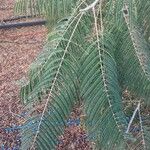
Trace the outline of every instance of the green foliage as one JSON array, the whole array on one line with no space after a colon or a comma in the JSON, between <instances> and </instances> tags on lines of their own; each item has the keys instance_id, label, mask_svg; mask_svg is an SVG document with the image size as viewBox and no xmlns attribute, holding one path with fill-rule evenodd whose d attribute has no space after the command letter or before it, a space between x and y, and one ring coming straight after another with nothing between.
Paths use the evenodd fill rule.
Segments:
<instances>
[{"instance_id":1,"label":"green foliage","mask_svg":"<svg viewBox=\"0 0 150 150\"><path fill-rule=\"evenodd\" d=\"M83 105L83 110L86 117L83 121L87 130L88 134L94 134L97 139L92 139L96 146L96 149L120 149L130 149L128 143L133 144L136 149L140 142L140 149L149 149L150 138L149 133L148 119L141 121L140 107L138 110L140 129L140 138L135 135L133 139L131 132L126 132L129 122L126 118L124 111L123 104L122 93L124 89L128 89L134 93L145 105L149 105L150 87L149 79L150 67L149 54L150 45L149 40L150 34L149 30L150 2L145 0L141 2L140 0L117 0L95 1L95 3L91 0L79 1L81 0L47 0L27 1L21 0L16 3L16 8L17 12L23 13L29 10L34 10L40 14L46 16L51 25L47 27L52 29L48 36L47 43L35 62L31 66L29 73L29 81L21 90L21 97L25 105L39 101L43 101L45 104L41 115L35 116L27 121L34 121L33 126L36 130L35 134L31 133L32 127L28 129L27 128L22 131L22 150L35 147L38 149L55 149L58 142L58 136L62 134L71 111L73 107L78 101L82 101ZM61 126L55 126L57 122L61 123ZM32 6L33 2L35 7ZM62 18L68 18L65 20ZM51 111L54 113L49 113Z\"/></svg>"},{"instance_id":2,"label":"green foliage","mask_svg":"<svg viewBox=\"0 0 150 150\"><path fill-rule=\"evenodd\" d=\"M80 77L81 83L81 96L83 97L85 105L84 108L85 113L88 117L85 121L87 128L90 132L88 133L91 134L96 133L97 143L97 150L99 147L103 147L104 149L108 149L115 148L122 144L123 140L122 130L123 131L127 127L127 123L125 117L125 116L122 111L122 107L121 92L118 81L117 69L116 68L116 63L113 57L110 53L113 46L105 48L106 49L98 49L97 47L97 43L95 46L94 44L88 48L89 55L85 54L85 55L82 59L81 73ZM110 41L105 41L108 42L112 42ZM108 44L107 42L106 45Z\"/></svg>"},{"instance_id":3,"label":"green foliage","mask_svg":"<svg viewBox=\"0 0 150 150\"><path fill-rule=\"evenodd\" d=\"M52 26L56 25L61 19L66 19L70 14L72 12L77 0L17 0L15 6L15 11L17 15L25 15L38 16L42 16L46 17L49 22L49 25Z\"/></svg>"}]
</instances>

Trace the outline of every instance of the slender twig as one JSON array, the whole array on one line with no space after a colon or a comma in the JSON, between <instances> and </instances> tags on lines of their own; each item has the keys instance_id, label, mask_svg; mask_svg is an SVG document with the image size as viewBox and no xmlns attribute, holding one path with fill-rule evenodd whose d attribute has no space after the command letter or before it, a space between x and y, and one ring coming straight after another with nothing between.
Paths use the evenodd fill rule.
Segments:
<instances>
[{"instance_id":1,"label":"slender twig","mask_svg":"<svg viewBox=\"0 0 150 150\"><path fill-rule=\"evenodd\" d=\"M79 10L82 12L84 12L89 10L95 7L96 5L99 1L100 0L96 0L91 4L86 7L87 8L81 9Z\"/></svg>"},{"instance_id":2,"label":"slender twig","mask_svg":"<svg viewBox=\"0 0 150 150\"><path fill-rule=\"evenodd\" d=\"M11 23L5 24L6 23L0 24L0 29L7 29L21 27L35 26L38 25L44 25L48 22L45 20L40 20L36 21L24 22L13 23Z\"/></svg>"},{"instance_id":3,"label":"slender twig","mask_svg":"<svg viewBox=\"0 0 150 150\"><path fill-rule=\"evenodd\" d=\"M132 123L134 119L136 114L140 109L140 102L139 102L135 110L134 111L129 123L127 128L126 133L128 133L130 129Z\"/></svg>"}]
</instances>

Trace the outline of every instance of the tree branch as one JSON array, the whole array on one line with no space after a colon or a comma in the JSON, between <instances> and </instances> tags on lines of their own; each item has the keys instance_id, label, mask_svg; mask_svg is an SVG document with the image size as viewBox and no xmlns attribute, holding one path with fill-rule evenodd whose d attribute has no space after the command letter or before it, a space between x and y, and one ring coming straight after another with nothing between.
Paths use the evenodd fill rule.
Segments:
<instances>
[{"instance_id":1,"label":"tree branch","mask_svg":"<svg viewBox=\"0 0 150 150\"><path fill-rule=\"evenodd\" d=\"M40 20L36 21L24 22L13 23L11 23L5 24L6 23L0 24L0 29L7 29L21 27L35 26L38 25L44 25L48 22L45 20Z\"/></svg>"},{"instance_id":2,"label":"tree branch","mask_svg":"<svg viewBox=\"0 0 150 150\"><path fill-rule=\"evenodd\" d=\"M139 112L140 106L140 102L139 102L135 110L134 111L132 116L128 125L128 127L126 131L126 133L128 133L130 129L130 127L134 119L137 112L138 110Z\"/></svg>"},{"instance_id":3,"label":"tree branch","mask_svg":"<svg viewBox=\"0 0 150 150\"><path fill-rule=\"evenodd\" d=\"M99 1L100 0L95 0L94 2L85 8L80 10L82 12L88 11L89 10L93 8L94 6L95 8L95 6Z\"/></svg>"}]
</instances>

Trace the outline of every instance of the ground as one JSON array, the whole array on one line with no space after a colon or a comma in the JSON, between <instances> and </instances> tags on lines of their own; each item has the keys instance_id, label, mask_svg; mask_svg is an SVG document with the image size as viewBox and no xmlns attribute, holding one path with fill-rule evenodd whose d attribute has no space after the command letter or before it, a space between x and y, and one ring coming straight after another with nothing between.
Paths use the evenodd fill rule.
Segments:
<instances>
[{"instance_id":1,"label":"ground","mask_svg":"<svg viewBox=\"0 0 150 150\"><path fill-rule=\"evenodd\" d=\"M17 81L26 76L29 66L34 60L38 54L42 49L42 47L46 38L46 31L47 33L46 27L42 26L35 26L33 27L14 29L0 30L0 146L4 144L5 146L12 147L16 144L16 140L18 132L18 131L7 133L9 132L3 129L5 128L12 127L12 126L21 124L20 119L18 116L22 111L22 106L19 97L19 92L20 86L16 83L19 83ZM14 16L13 13L14 0L0 0L1 5L0 6L0 21L1 23L3 19L11 18L10 17Z\"/></svg>"}]
</instances>

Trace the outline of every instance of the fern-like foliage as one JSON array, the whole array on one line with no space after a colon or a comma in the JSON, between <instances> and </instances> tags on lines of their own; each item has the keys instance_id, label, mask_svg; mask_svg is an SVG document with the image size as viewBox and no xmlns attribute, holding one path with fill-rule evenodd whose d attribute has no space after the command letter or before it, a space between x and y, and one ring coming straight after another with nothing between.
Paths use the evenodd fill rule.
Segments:
<instances>
[{"instance_id":1,"label":"fern-like foliage","mask_svg":"<svg viewBox=\"0 0 150 150\"><path fill-rule=\"evenodd\" d=\"M81 96L83 97L85 105L84 106L86 116L87 114L87 118L85 121L88 130L90 131L89 134L93 134L96 135L97 143L96 147L99 148L99 147L103 147L103 149L115 149L119 146L123 144L124 140L122 132L126 129L127 125L126 121L125 116L122 111L122 107L121 92L118 82L118 78L115 60L114 61L113 57L110 52L113 51L110 48L114 47L112 45L108 48L103 50L104 49L98 49L97 47L97 43L96 45L92 45L88 50L89 54L88 57L85 53L85 55L82 59L81 76Z\"/></svg>"},{"instance_id":2,"label":"fern-like foliage","mask_svg":"<svg viewBox=\"0 0 150 150\"><path fill-rule=\"evenodd\" d=\"M150 34L150 19L149 15L150 11L150 1L146 1L146 0L142 2L143 1L138 0L140 1L136 1L136 9L137 9L136 11L138 12L137 17L138 21L141 25L143 29L144 33L144 36L147 41L150 42L150 38L149 40ZM142 8L144 11L141 11Z\"/></svg>"},{"instance_id":3,"label":"fern-like foliage","mask_svg":"<svg viewBox=\"0 0 150 150\"><path fill-rule=\"evenodd\" d=\"M144 33L142 33L142 27L141 27L137 24L136 23L137 19L134 19L135 15L132 15L130 9L130 5L125 5L125 7L123 8L126 13L126 15L124 12L125 25L122 27L123 29L121 32L119 30L118 35L119 38L122 33L123 30L125 34L123 36L118 43L118 46L120 50L118 50L116 56L119 54L119 63L121 63L120 67L125 85L126 86L140 97L145 98L146 103L149 103L149 92L150 86L149 82L150 70L149 63L150 65L150 58L149 60L150 54L150 47L149 43L145 40L144 35Z\"/></svg>"},{"instance_id":4,"label":"fern-like foliage","mask_svg":"<svg viewBox=\"0 0 150 150\"><path fill-rule=\"evenodd\" d=\"M140 149L149 149L149 125L141 119L143 114L139 112L141 107L132 113L139 113L140 132L141 134L140 139L127 130L133 122L134 116L128 122L124 113L122 95L122 91L127 88L141 98L142 104L149 104L150 88L149 75L150 71L149 42L149 17L150 3L145 0L142 2L138 0L108 0L104 1L94 0L46 0L28 1L21 0L16 3L17 12L22 12L35 9L36 13L46 16L48 20L53 27L48 35L47 43L35 62L31 65L29 73L29 81L21 90L21 97L25 105L42 101L44 105L42 113L36 116L33 116L27 120L26 124L30 123L33 125L29 128L24 128L22 132L22 145L21 149L35 149L51 150L55 149L58 142L58 137L62 134L71 111L73 107L78 101L82 101L84 108L85 119L83 121L88 134L94 134L97 138L91 139L95 144L95 149L112 149L116 150L125 149L130 149L130 144L137 148L140 142ZM63 20L64 17L68 19ZM140 12L142 8L142 14Z\"/></svg>"}]
</instances>

